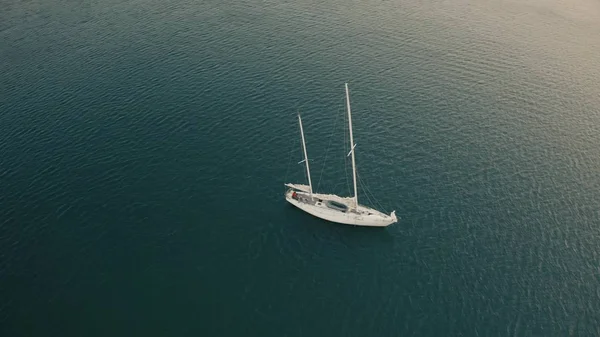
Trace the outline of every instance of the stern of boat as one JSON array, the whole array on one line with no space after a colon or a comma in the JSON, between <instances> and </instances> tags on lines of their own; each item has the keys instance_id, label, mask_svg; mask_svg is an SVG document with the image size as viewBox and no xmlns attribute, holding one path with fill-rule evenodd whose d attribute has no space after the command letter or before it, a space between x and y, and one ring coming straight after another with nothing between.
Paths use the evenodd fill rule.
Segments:
<instances>
[{"instance_id":1,"label":"stern of boat","mask_svg":"<svg viewBox=\"0 0 600 337\"><path fill-rule=\"evenodd\" d=\"M291 201L290 199L293 199L297 201L298 198L296 192L293 188L288 188L285 193L284 196L286 199L286 200Z\"/></svg>"}]
</instances>

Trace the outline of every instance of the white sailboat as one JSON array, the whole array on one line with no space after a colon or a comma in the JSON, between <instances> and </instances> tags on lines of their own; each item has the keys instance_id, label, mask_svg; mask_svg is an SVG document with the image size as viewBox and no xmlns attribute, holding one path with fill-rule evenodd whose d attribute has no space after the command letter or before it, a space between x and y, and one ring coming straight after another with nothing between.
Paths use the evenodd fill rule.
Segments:
<instances>
[{"instance_id":1,"label":"white sailboat","mask_svg":"<svg viewBox=\"0 0 600 337\"><path fill-rule=\"evenodd\" d=\"M356 167L355 158L355 145L353 139L351 113L348 85L346 82L345 86L346 94L346 102L348 115L350 142L350 152L348 155L352 155L352 162L354 193L353 197L343 197L332 194L313 193L309 164L301 118L298 114L298 121L300 126L306 171L308 178L308 185L287 183L284 185L290 188L285 192L285 197L288 202L302 210L312 215L322 219L337 223L360 226L385 227L398 221L394 210L389 215L369 207L358 204Z\"/></svg>"}]
</instances>

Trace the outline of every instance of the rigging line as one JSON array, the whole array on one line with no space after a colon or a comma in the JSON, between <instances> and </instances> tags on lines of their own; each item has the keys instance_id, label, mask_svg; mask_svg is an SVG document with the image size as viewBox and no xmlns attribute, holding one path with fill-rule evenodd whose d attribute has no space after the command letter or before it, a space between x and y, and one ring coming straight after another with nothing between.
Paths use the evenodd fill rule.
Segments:
<instances>
[{"instance_id":1,"label":"rigging line","mask_svg":"<svg viewBox=\"0 0 600 337\"><path fill-rule=\"evenodd\" d=\"M374 197L372 194L370 195L369 195L370 193L366 193L367 189L365 184L358 174L357 175L357 176L359 183L363 188L365 192L363 193L366 198L371 205L377 207L375 202L373 201Z\"/></svg>"},{"instance_id":2,"label":"rigging line","mask_svg":"<svg viewBox=\"0 0 600 337\"><path fill-rule=\"evenodd\" d=\"M375 195L372 191L367 185L365 181L364 183L365 185L365 189L369 191L367 192L370 193L373 199L377 206L378 207L382 210L386 209L385 208L379 201Z\"/></svg>"},{"instance_id":3,"label":"rigging line","mask_svg":"<svg viewBox=\"0 0 600 337\"><path fill-rule=\"evenodd\" d=\"M337 114L334 120L334 126L331 134L329 138L329 142L326 150L325 157L323 163L322 168L317 185L317 191L319 188L322 177L325 167L329 151L330 150L334 134L335 134L337 123L337 121L339 117L339 112L340 108L338 104L338 116Z\"/></svg>"},{"instance_id":4,"label":"rigging line","mask_svg":"<svg viewBox=\"0 0 600 337\"><path fill-rule=\"evenodd\" d=\"M366 192L365 194L367 195L370 194L373 200L374 204L374 206L378 207L382 210L384 210L385 209L379 201L375 196L375 195L368 187L365 181L357 174L359 181L363 187Z\"/></svg>"},{"instance_id":5,"label":"rigging line","mask_svg":"<svg viewBox=\"0 0 600 337\"><path fill-rule=\"evenodd\" d=\"M296 145L297 141L297 137L294 137L295 141L293 141L290 147L288 158L288 163L285 176L285 183L289 182L287 180L290 168L292 156L292 154Z\"/></svg>"}]
</instances>

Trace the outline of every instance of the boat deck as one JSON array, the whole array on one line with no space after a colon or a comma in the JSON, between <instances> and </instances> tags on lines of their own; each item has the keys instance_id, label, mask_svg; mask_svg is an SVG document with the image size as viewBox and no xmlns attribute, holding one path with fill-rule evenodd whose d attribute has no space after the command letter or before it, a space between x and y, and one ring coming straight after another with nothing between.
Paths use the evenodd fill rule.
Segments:
<instances>
[{"instance_id":1,"label":"boat deck","mask_svg":"<svg viewBox=\"0 0 600 337\"><path fill-rule=\"evenodd\" d=\"M305 204L325 208L343 213L351 213L367 215L379 215L387 218L387 214L359 204L356 210L353 207L353 198L346 198L331 194L323 194L313 193L312 199L309 193L299 191L295 191L289 188L285 195L294 199L303 204ZM292 196L295 192L296 197Z\"/></svg>"}]
</instances>

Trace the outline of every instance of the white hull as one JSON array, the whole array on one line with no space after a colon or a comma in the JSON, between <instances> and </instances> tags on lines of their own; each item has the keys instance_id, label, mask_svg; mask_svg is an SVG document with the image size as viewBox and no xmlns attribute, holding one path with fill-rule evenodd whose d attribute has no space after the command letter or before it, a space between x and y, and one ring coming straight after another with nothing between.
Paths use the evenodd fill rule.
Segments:
<instances>
[{"instance_id":1,"label":"white hull","mask_svg":"<svg viewBox=\"0 0 600 337\"><path fill-rule=\"evenodd\" d=\"M348 206L352 206L352 198L343 198L335 195L327 194L319 194L313 193L312 200L309 194L301 191L296 192L297 198L291 197L294 192L291 188L285 193L286 200L293 205L306 212L316 217L332 222L343 224L359 226L380 227L386 227L393 223L398 222L394 212L388 215L368 207L359 205L357 210L348 211L344 212L327 206L327 201L334 201Z\"/></svg>"}]
</instances>

